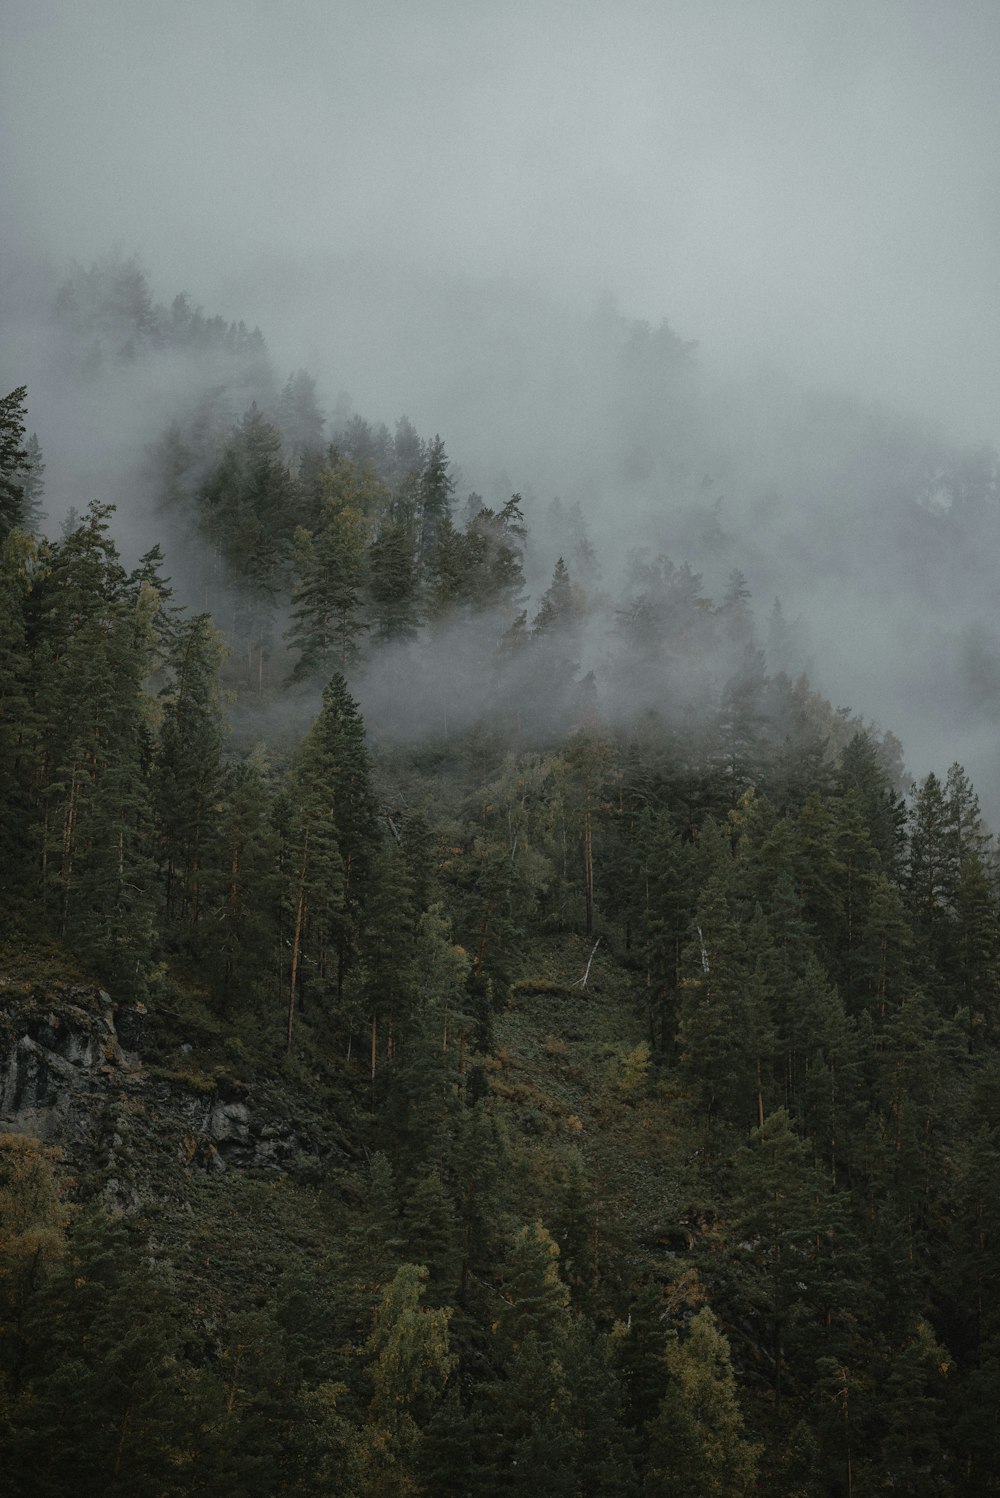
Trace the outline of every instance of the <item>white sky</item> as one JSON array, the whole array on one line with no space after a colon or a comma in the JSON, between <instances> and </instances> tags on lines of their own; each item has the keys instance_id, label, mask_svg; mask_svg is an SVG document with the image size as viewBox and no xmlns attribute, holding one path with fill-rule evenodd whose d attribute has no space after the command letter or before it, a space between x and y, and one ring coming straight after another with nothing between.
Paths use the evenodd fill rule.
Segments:
<instances>
[{"instance_id":1,"label":"white sky","mask_svg":"<svg viewBox=\"0 0 1000 1498\"><path fill-rule=\"evenodd\" d=\"M1000 108L1000 5L994 0L630 0L595 4L580 0L409 0L6 0L0 11L0 217L8 247L83 262L114 246L141 251L161 295L184 287L213 311L213 294L266 258L357 252L474 275L508 274L585 303L607 287L631 315L668 320L718 362L787 369L938 415L961 435L1000 442ZM255 307L222 307L229 314L258 320Z\"/></svg>"}]
</instances>

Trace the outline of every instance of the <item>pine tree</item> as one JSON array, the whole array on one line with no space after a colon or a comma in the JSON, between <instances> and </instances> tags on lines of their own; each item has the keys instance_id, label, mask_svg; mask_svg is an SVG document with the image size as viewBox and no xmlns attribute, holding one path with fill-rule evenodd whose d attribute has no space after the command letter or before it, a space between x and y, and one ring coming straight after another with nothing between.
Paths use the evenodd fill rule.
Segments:
<instances>
[{"instance_id":1,"label":"pine tree","mask_svg":"<svg viewBox=\"0 0 1000 1498\"><path fill-rule=\"evenodd\" d=\"M359 1199L350 1218L341 1246L337 1280L338 1324L343 1326L355 1344L362 1343L370 1332L378 1301L405 1260L405 1240L400 1215L399 1194L392 1166L384 1151L375 1151L357 1186Z\"/></svg>"},{"instance_id":2,"label":"pine tree","mask_svg":"<svg viewBox=\"0 0 1000 1498\"><path fill-rule=\"evenodd\" d=\"M956 762L949 767L945 787L945 797L952 885L958 882L968 859L977 858L985 864L989 861L992 839L982 818L979 799L963 767Z\"/></svg>"},{"instance_id":3,"label":"pine tree","mask_svg":"<svg viewBox=\"0 0 1000 1498\"><path fill-rule=\"evenodd\" d=\"M416 474L421 470L424 460L424 446L415 429L407 417L403 416L397 421L392 446L392 467L396 481L404 479L407 475Z\"/></svg>"},{"instance_id":4,"label":"pine tree","mask_svg":"<svg viewBox=\"0 0 1000 1498\"><path fill-rule=\"evenodd\" d=\"M843 795L853 791L858 795L860 809L871 843L879 858L881 869L890 877L897 877L901 871L905 841L906 812L903 800L895 791L885 765L885 753L868 732L858 732L842 750L836 780L837 787Z\"/></svg>"},{"instance_id":5,"label":"pine tree","mask_svg":"<svg viewBox=\"0 0 1000 1498\"><path fill-rule=\"evenodd\" d=\"M137 565L129 575L127 584L130 594L137 600L144 588L150 590L155 597L155 611L153 617L153 626L156 638L157 666L165 663L178 636L180 608L172 602L174 592L169 579L162 576L163 552L158 543L141 556Z\"/></svg>"},{"instance_id":6,"label":"pine tree","mask_svg":"<svg viewBox=\"0 0 1000 1498\"><path fill-rule=\"evenodd\" d=\"M800 1396L810 1386L817 1356L846 1355L861 1292L857 1279L857 1255L845 1217L843 1198L834 1193L824 1172L812 1162L808 1145L796 1132L784 1108L769 1115L736 1157L732 1217L729 1224L729 1263L735 1307L752 1307L758 1330L754 1340L765 1356L758 1359L766 1369L778 1411L786 1397Z\"/></svg>"},{"instance_id":7,"label":"pine tree","mask_svg":"<svg viewBox=\"0 0 1000 1498\"><path fill-rule=\"evenodd\" d=\"M286 1049L292 1050L296 1019L306 985L303 969L307 961L316 971L316 986L322 999L329 982L331 957L336 961L336 948L346 951L344 904L345 868L339 845L329 782L332 778L332 766L319 743L308 735L293 764L289 793L292 806L289 846L291 881L288 893L291 945L287 1000Z\"/></svg>"},{"instance_id":8,"label":"pine tree","mask_svg":"<svg viewBox=\"0 0 1000 1498\"><path fill-rule=\"evenodd\" d=\"M397 1029L393 1037L391 1008L387 1016L392 1067L382 1077L388 1090L387 1119L396 1131L400 1158L416 1169L434 1166L445 1171L462 1104L466 1050L474 1022L465 1005L469 962L464 950L453 943L450 924L438 904L421 914L415 928L408 996L395 993ZM374 1067L377 1051L377 994L372 994L372 1058Z\"/></svg>"},{"instance_id":9,"label":"pine tree","mask_svg":"<svg viewBox=\"0 0 1000 1498\"><path fill-rule=\"evenodd\" d=\"M744 790L762 781L767 756L766 677L763 652L749 643L744 648L738 670L729 678L723 689L714 736L720 760L720 768L728 783L732 804L736 803Z\"/></svg>"},{"instance_id":10,"label":"pine tree","mask_svg":"<svg viewBox=\"0 0 1000 1498\"><path fill-rule=\"evenodd\" d=\"M963 859L956 894L958 961L960 981L973 1035L980 1044L988 1037L991 1042L997 1038L1000 1021L1000 924L996 883L977 854L969 851Z\"/></svg>"},{"instance_id":11,"label":"pine tree","mask_svg":"<svg viewBox=\"0 0 1000 1498\"><path fill-rule=\"evenodd\" d=\"M865 1094L862 1044L854 1020L846 1013L839 991L829 983L818 961L810 954L789 992L784 1010L786 1096L793 1116L828 1167L832 1184L858 1163L858 1143L863 1125L862 1100Z\"/></svg>"},{"instance_id":12,"label":"pine tree","mask_svg":"<svg viewBox=\"0 0 1000 1498\"><path fill-rule=\"evenodd\" d=\"M177 1355L179 1331L171 1312L167 1281L144 1262L127 1226L93 1209L75 1226L65 1254L57 1261L33 1309L30 1356L24 1371L29 1394L12 1452L8 1451L4 1477L14 1498L55 1498L70 1491L92 1498L117 1488L143 1497L171 1489L178 1450L202 1447L204 1436L188 1418Z\"/></svg>"},{"instance_id":13,"label":"pine tree","mask_svg":"<svg viewBox=\"0 0 1000 1498\"><path fill-rule=\"evenodd\" d=\"M71 1216L64 1202L65 1186L58 1173L63 1152L28 1135L0 1133L0 1421L21 1393L30 1347L28 1336L32 1298L40 1291L47 1267L61 1258L66 1249L66 1228Z\"/></svg>"},{"instance_id":14,"label":"pine tree","mask_svg":"<svg viewBox=\"0 0 1000 1498\"><path fill-rule=\"evenodd\" d=\"M527 1498L541 1490L553 1498L575 1498L577 1488L574 1433L570 1424L570 1398L563 1366L554 1348L546 1345L532 1333L506 1357L503 1377L486 1382L479 1390L482 1405L483 1443L478 1475L479 1492L483 1498L500 1491Z\"/></svg>"},{"instance_id":15,"label":"pine tree","mask_svg":"<svg viewBox=\"0 0 1000 1498\"><path fill-rule=\"evenodd\" d=\"M405 850L392 838L381 845L373 862L371 888L366 903L361 959L364 967L363 996L352 1021L352 1031L366 1025L371 1029L373 1081L381 1049L393 1054L408 1026L420 977L417 961L417 930L420 917L412 868ZM389 1101L390 1112L395 1111L397 1100L394 1075ZM406 1145L404 1125L401 1146Z\"/></svg>"},{"instance_id":16,"label":"pine tree","mask_svg":"<svg viewBox=\"0 0 1000 1498\"><path fill-rule=\"evenodd\" d=\"M559 1247L562 1276L577 1307L591 1303L600 1279L600 1210L597 1195L580 1152L574 1148L566 1154L564 1178L559 1184L558 1196L550 1209L553 1236Z\"/></svg>"},{"instance_id":17,"label":"pine tree","mask_svg":"<svg viewBox=\"0 0 1000 1498\"><path fill-rule=\"evenodd\" d=\"M236 994L252 992L254 986L275 980L280 963L275 961L276 916L280 903L280 874L278 866L278 837L273 818L273 793L268 764L261 754L255 753L245 761L226 765L219 788L220 799L215 825L213 865L205 870L205 903L213 915L211 945L217 964L224 1007L230 1010Z\"/></svg>"},{"instance_id":18,"label":"pine tree","mask_svg":"<svg viewBox=\"0 0 1000 1498\"><path fill-rule=\"evenodd\" d=\"M45 466L37 433L32 433L25 445L25 459L21 489L21 515L18 527L37 534L41 521L47 517L41 507L41 501L44 494L44 478Z\"/></svg>"},{"instance_id":19,"label":"pine tree","mask_svg":"<svg viewBox=\"0 0 1000 1498\"><path fill-rule=\"evenodd\" d=\"M927 1498L948 1490L952 1474L945 1447L945 1423L948 1417L946 1400L952 1360L925 1320L919 1320L892 1351L885 1379L881 1409L887 1428L881 1442L880 1464L891 1484L916 1498Z\"/></svg>"},{"instance_id":20,"label":"pine tree","mask_svg":"<svg viewBox=\"0 0 1000 1498\"><path fill-rule=\"evenodd\" d=\"M698 1094L707 1119L720 1119L743 1131L760 1119L767 1060L775 1049L768 995L762 972L766 937L757 934L750 950L745 932L733 918L723 885L716 877L703 888L685 957L680 995L678 1035L680 1072Z\"/></svg>"},{"instance_id":21,"label":"pine tree","mask_svg":"<svg viewBox=\"0 0 1000 1498\"><path fill-rule=\"evenodd\" d=\"M500 1235L502 1183L510 1165L510 1151L504 1131L483 1099L478 1099L458 1117L451 1167L461 1231L462 1256L458 1304L467 1310L473 1298L473 1290L484 1273L493 1269L500 1256Z\"/></svg>"},{"instance_id":22,"label":"pine tree","mask_svg":"<svg viewBox=\"0 0 1000 1498\"><path fill-rule=\"evenodd\" d=\"M25 406L28 388L22 385L0 400L0 544L12 530L30 527L30 516L26 513L25 496L25 482L30 470L30 455L25 443Z\"/></svg>"},{"instance_id":23,"label":"pine tree","mask_svg":"<svg viewBox=\"0 0 1000 1498\"><path fill-rule=\"evenodd\" d=\"M284 448L291 462L297 464L307 451L318 449L322 443L323 418L316 400L316 382L306 371L300 370L289 376L281 395L278 410L278 420L284 443Z\"/></svg>"},{"instance_id":24,"label":"pine tree","mask_svg":"<svg viewBox=\"0 0 1000 1498\"><path fill-rule=\"evenodd\" d=\"M954 948L953 918L949 898L952 891L952 871L949 842L949 820L944 788L937 776L930 773L919 788L912 812L908 876L910 902L916 931L926 951L942 977L950 974Z\"/></svg>"},{"instance_id":25,"label":"pine tree","mask_svg":"<svg viewBox=\"0 0 1000 1498\"><path fill-rule=\"evenodd\" d=\"M786 620L779 596L775 596L771 611L768 617L766 645L766 652L768 664L772 673L783 673L792 676L801 657L801 652L797 649L796 628Z\"/></svg>"},{"instance_id":26,"label":"pine tree","mask_svg":"<svg viewBox=\"0 0 1000 1498\"><path fill-rule=\"evenodd\" d=\"M511 1248L502 1281L503 1304L495 1333L502 1348L516 1351L528 1336L534 1337L545 1350L555 1350L569 1327L569 1293L559 1273L559 1246L541 1222L521 1228Z\"/></svg>"},{"instance_id":27,"label":"pine tree","mask_svg":"<svg viewBox=\"0 0 1000 1498\"><path fill-rule=\"evenodd\" d=\"M464 532L458 530L447 516L440 526L430 564L433 581L432 595L438 610L458 606L478 611L490 609L499 611L499 624L506 629L517 615L524 584L521 550L525 534L519 496L515 494L498 513L483 505L470 517Z\"/></svg>"},{"instance_id":28,"label":"pine tree","mask_svg":"<svg viewBox=\"0 0 1000 1498\"><path fill-rule=\"evenodd\" d=\"M975 1033L982 1030L992 1036L996 1030L1000 987L1000 931L995 873L992 862L992 840L981 817L978 797L961 766L956 763L949 770L945 790L947 827L948 869L946 897L955 921L953 964L954 981L961 987Z\"/></svg>"},{"instance_id":29,"label":"pine tree","mask_svg":"<svg viewBox=\"0 0 1000 1498\"><path fill-rule=\"evenodd\" d=\"M279 583L282 554L293 534L297 512L296 487L282 456L282 435L254 403L236 429L198 495L202 527L225 565L226 580L234 591L234 654L246 663L246 679L262 692L265 664Z\"/></svg>"},{"instance_id":30,"label":"pine tree","mask_svg":"<svg viewBox=\"0 0 1000 1498\"><path fill-rule=\"evenodd\" d=\"M295 580L292 591L292 624L286 638L300 654L290 677L294 681L316 676L328 677L335 668L345 673L355 663L358 652L357 639L363 628L360 610L367 563L366 541L367 523L359 510L350 507L335 509L332 504L324 503L319 531L313 536L301 527L295 532L294 555Z\"/></svg>"},{"instance_id":31,"label":"pine tree","mask_svg":"<svg viewBox=\"0 0 1000 1498\"><path fill-rule=\"evenodd\" d=\"M224 654L224 643L207 615L196 615L180 629L171 661L173 680L165 699L156 768L156 801L167 920L176 920L180 914L190 942L203 912L205 871L213 859L218 789L222 773L223 720L218 676Z\"/></svg>"},{"instance_id":32,"label":"pine tree","mask_svg":"<svg viewBox=\"0 0 1000 1498\"><path fill-rule=\"evenodd\" d=\"M425 566L433 553L442 526L449 518L455 483L449 472L450 463L440 436L436 435L429 445L420 481L419 496L419 533L418 550L421 561Z\"/></svg>"},{"instance_id":33,"label":"pine tree","mask_svg":"<svg viewBox=\"0 0 1000 1498\"><path fill-rule=\"evenodd\" d=\"M572 1322L564 1346L562 1368L564 1383L563 1426L567 1437L574 1480L573 1494L585 1493L595 1498L631 1498L639 1493L635 1443L626 1439L624 1425L624 1392L609 1337L584 1314Z\"/></svg>"},{"instance_id":34,"label":"pine tree","mask_svg":"<svg viewBox=\"0 0 1000 1498\"><path fill-rule=\"evenodd\" d=\"M833 971L843 986L847 1002L851 1003L861 991L863 980L861 957L861 946L881 862L865 825L860 794L852 788L835 805L834 845L839 877L841 919L834 933Z\"/></svg>"},{"instance_id":35,"label":"pine tree","mask_svg":"<svg viewBox=\"0 0 1000 1498\"><path fill-rule=\"evenodd\" d=\"M0 821L0 867L5 871L1 881L10 901L31 889L36 872L30 864L35 818L33 774L36 764L35 717L32 686L32 658L28 642L28 613L32 588L45 564L43 550L23 532L9 534L0 551L0 797L6 813Z\"/></svg>"},{"instance_id":36,"label":"pine tree","mask_svg":"<svg viewBox=\"0 0 1000 1498\"><path fill-rule=\"evenodd\" d=\"M905 1245L907 1262L917 1271L921 1259L917 1249L945 1209L942 1197L947 1191L948 1092L942 1094L941 1081L948 1060L955 1064L950 1052L960 1055L964 1048L962 1038L950 1022L940 1017L929 998L917 989L889 1017L877 1056L873 1103L880 1134L872 1161L876 1174L873 1189L883 1201L887 1218L899 1224Z\"/></svg>"},{"instance_id":37,"label":"pine tree","mask_svg":"<svg viewBox=\"0 0 1000 1498\"><path fill-rule=\"evenodd\" d=\"M582 612L581 599L571 580L564 560L561 556L556 562L549 588L544 593L532 626L535 636L554 636L573 633Z\"/></svg>"},{"instance_id":38,"label":"pine tree","mask_svg":"<svg viewBox=\"0 0 1000 1498\"><path fill-rule=\"evenodd\" d=\"M456 608L472 602L475 596L470 553L467 537L457 529L447 514L437 527L433 550L427 560L426 571L428 575L425 595L427 599L429 616L436 621L451 618Z\"/></svg>"},{"instance_id":39,"label":"pine tree","mask_svg":"<svg viewBox=\"0 0 1000 1498\"><path fill-rule=\"evenodd\" d=\"M402 1213L401 1229L406 1257L412 1262L424 1266L427 1272L429 1288L435 1303L449 1303L457 1289L460 1261L459 1225L453 1202L437 1170L432 1168L422 1172L407 1193Z\"/></svg>"},{"instance_id":40,"label":"pine tree","mask_svg":"<svg viewBox=\"0 0 1000 1498\"><path fill-rule=\"evenodd\" d=\"M291 1050L304 961L313 968L321 992L333 981L339 998L346 970L355 950L376 836L375 804L370 782L369 760L364 740L364 725L342 675L336 674L324 692L321 711L296 753L289 779L291 814L288 897L291 910L291 950L286 1039Z\"/></svg>"},{"instance_id":41,"label":"pine tree","mask_svg":"<svg viewBox=\"0 0 1000 1498\"><path fill-rule=\"evenodd\" d=\"M369 589L376 631L379 638L385 642L415 638L419 621L418 576L412 517L406 505L396 502L381 521L369 551Z\"/></svg>"},{"instance_id":42,"label":"pine tree","mask_svg":"<svg viewBox=\"0 0 1000 1498\"><path fill-rule=\"evenodd\" d=\"M152 588L132 589L108 533L111 508L94 504L81 525L56 547L35 601L37 639L34 678L36 723L35 788L40 814L39 872L43 907L50 927L110 976L141 982L153 943L152 868L149 852L151 735L144 683L154 661L157 600Z\"/></svg>"},{"instance_id":43,"label":"pine tree","mask_svg":"<svg viewBox=\"0 0 1000 1498\"><path fill-rule=\"evenodd\" d=\"M636 938L644 965L651 1037L654 1047L664 1056L672 1053L677 1027L677 1006L681 975L681 955L693 911L686 848L677 835L668 814L660 813L654 820L647 818L640 829L638 855L641 882L636 892Z\"/></svg>"}]
</instances>

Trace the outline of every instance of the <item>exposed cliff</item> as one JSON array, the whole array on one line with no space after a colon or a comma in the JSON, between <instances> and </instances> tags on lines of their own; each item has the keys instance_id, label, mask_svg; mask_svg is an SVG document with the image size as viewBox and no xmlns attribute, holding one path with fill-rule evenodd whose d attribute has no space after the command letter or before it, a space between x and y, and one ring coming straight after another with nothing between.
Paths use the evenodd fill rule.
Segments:
<instances>
[{"instance_id":1,"label":"exposed cliff","mask_svg":"<svg viewBox=\"0 0 1000 1498\"><path fill-rule=\"evenodd\" d=\"M212 1075L189 1065L190 1044L178 1046L175 1069L147 1063L144 1053L146 1009L138 1002L116 1003L107 991L91 985L58 980L35 984L0 974L0 1131L34 1136L59 1147L82 1195L100 1193L111 1207L131 1212L159 1197L169 1177L175 1182L190 1172L222 1173L231 1168L280 1173L320 1157L329 1161L334 1145L311 1136L307 1123L291 1119L288 1092L273 1084L256 1090L232 1076Z\"/></svg>"}]
</instances>

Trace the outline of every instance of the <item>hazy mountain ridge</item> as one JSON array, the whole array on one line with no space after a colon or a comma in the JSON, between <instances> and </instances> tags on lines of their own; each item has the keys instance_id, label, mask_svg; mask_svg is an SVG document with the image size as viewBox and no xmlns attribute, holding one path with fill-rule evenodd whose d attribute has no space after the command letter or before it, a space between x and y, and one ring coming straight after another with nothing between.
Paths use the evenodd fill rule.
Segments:
<instances>
[{"instance_id":1,"label":"hazy mountain ridge","mask_svg":"<svg viewBox=\"0 0 1000 1498\"><path fill-rule=\"evenodd\" d=\"M895 735L831 705L800 671L803 632L775 607L761 629L743 571L743 517L706 487L654 522L685 549L633 544L626 513L611 551L581 504L462 493L445 439L339 412L328 428L310 375L268 380L240 412L241 353L222 387L165 345L124 338L140 296L85 379L94 410L127 386L181 396L143 453L145 501L120 515L137 565L122 561L113 509L92 503L49 540L4 521L0 752L5 803L4 1106L0 1190L13 1230L2 1238L0 1408L14 1494L106 1491L109 1472L138 1493L347 1494L532 1491L625 1498L662 1492L844 1494L854 1487L990 1491L996 1280L986 1182L993 1178L1000 1013L1000 898L994 842L962 765L910 779ZM989 464L942 506L950 478L896 441L887 470L931 476L864 529L923 515L916 556L994 522ZM613 319L618 356L659 346L675 378L698 378L689 348ZM170 566L149 542L159 519L170 528ZM34 415L7 398L4 438ZM685 557L704 557L724 583L715 590ZM802 526L797 559L807 571L816 539ZM44 1140L66 1141L74 1175Z\"/></svg>"}]
</instances>

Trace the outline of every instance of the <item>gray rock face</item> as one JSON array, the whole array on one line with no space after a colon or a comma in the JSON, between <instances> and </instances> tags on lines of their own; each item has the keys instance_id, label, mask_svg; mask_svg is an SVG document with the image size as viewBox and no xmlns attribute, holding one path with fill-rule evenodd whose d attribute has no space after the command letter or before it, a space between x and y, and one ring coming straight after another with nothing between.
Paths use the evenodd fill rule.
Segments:
<instances>
[{"instance_id":1,"label":"gray rock face","mask_svg":"<svg viewBox=\"0 0 1000 1498\"><path fill-rule=\"evenodd\" d=\"M236 1141L242 1144L248 1143L250 1139L250 1111L244 1103L219 1101L212 1107L207 1130L216 1141Z\"/></svg>"},{"instance_id":2,"label":"gray rock face","mask_svg":"<svg viewBox=\"0 0 1000 1498\"><path fill-rule=\"evenodd\" d=\"M76 1086L77 1076L73 1063L24 1034L9 1054L5 1068L0 1103L3 1116L15 1123L24 1112L34 1114L55 1108L62 1093Z\"/></svg>"},{"instance_id":3,"label":"gray rock face","mask_svg":"<svg viewBox=\"0 0 1000 1498\"><path fill-rule=\"evenodd\" d=\"M185 1072L145 1071L140 1061L146 1010L140 1005L115 1007L104 990L61 987L42 993L0 978L0 1132L26 1133L62 1147L72 1170L103 1174L103 1194L114 1207L129 1212L156 1195L157 1158L179 1162L185 1171L223 1172L230 1168L286 1171L299 1155L313 1150L289 1125L256 1117L238 1084L221 1082L206 1092L202 1078L194 1088Z\"/></svg>"},{"instance_id":4,"label":"gray rock face","mask_svg":"<svg viewBox=\"0 0 1000 1498\"><path fill-rule=\"evenodd\" d=\"M94 1141L100 1099L118 1084L124 1083L136 1065L119 1045L110 998L101 990L73 989L46 997L0 987L0 1128L14 1133L27 1133L65 1146L72 1155L75 1147L88 1148Z\"/></svg>"}]
</instances>

